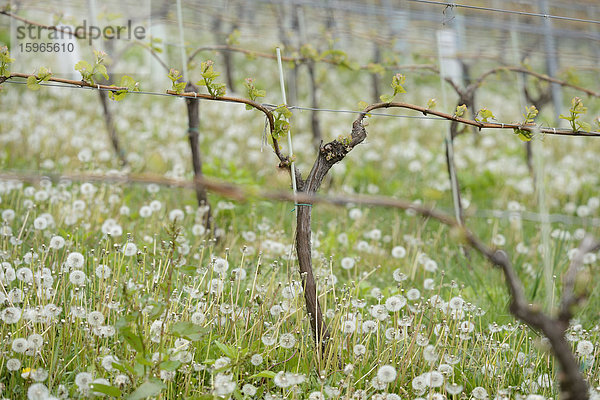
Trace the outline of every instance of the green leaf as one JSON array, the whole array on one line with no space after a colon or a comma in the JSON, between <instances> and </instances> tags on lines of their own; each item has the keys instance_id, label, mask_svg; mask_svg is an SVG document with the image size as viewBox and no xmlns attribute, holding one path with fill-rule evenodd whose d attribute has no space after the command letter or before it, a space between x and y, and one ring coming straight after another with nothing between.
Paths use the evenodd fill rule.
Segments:
<instances>
[{"instance_id":1,"label":"green leaf","mask_svg":"<svg viewBox=\"0 0 600 400\"><path fill-rule=\"evenodd\" d=\"M120 333L128 344L137 352L139 353L143 352L143 342L141 338L133 332L131 327L127 326L119 330Z\"/></svg>"},{"instance_id":2,"label":"green leaf","mask_svg":"<svg viewBox=\"0 0 600 400\"><path fill-rule=\"evenodd\" d=\"M467 110L467 106L464 104L462 105L457 106L455 114L455 116L460 117L462 117L466 111Z\"/></svg>"},{"instance_id":3,"label":"green leaf","mask_svg":"<svg viewBox=\"0 0 600 400\"><path fill-rule=\"evenodd\" d=\"M164 361L159 364L161 370L170 371L175 371L183 364L179 361L173 360L167 360L169 361Z\"/></svg>"},{"instance_id":4,"label":"green leaf","mask_svg":"<svg viewBox=\"0 0 600 400\"><path fill-rule=\"evenodd\" d=\"M131 323L135 321L136 317L137 316L133 314L135 313L132 313L125 315L117 320L115 323L115 327L120 330L125 327L129 325Z\"/></svg>"},{"instance_id":5,"label":"green leaf","mask_svg":"<svg viewBox=\"0 0 600 400\"><path fill-rule=\"evenodd\" d=\"M240 31L238 29L234 29L231 33L227 38L226 41L227 45L231 46L239 44L239 39L241 35Z\"/></svg>"},{"instance_id":6,"label":"green leaf","mask_svg":"<svg viewBox=\"0 0 600 400\"><path fill-rule=\"evenodd\" d=\"M29 76L27 79L27 85L26 85L28 89L36 91L40 89L40 86L35 76Z\"/></svg>"},{"instance_id":7,"label":"green leaf","mask_svg":"<svg viewBox=\"0 0 600 400\"><path fill-rule=\"evenodd\" d=\"M530 141L531 141L533 134L529 131L517 128L514 128L514 133L518 135L519 139L525 142Z\"/></svg>"},{"instance_id":8,"label":"green leaf","mask_svg":"<svg viewBox=\"0 0 600 400\"><path fill-rule=\"evenodd\" d=\"M92 383L89 385L92 391L93 392L105 394L109 396L116 397L120 397L122 393L119 389L113 386L106 385L97 383Z\"/></svg>"},{"instance_id":9,"label":"green leaf","mask_svg":"<svg viewBox=\"0 0 600 400\"><path fill-rule=\"evenodd\" d=\"M233 393L233 397L237 400L244 400L245 396L243 395L242 394L238 388L236 388Z\"/></svg>"},{"instance_id":10,"label":"green leaf","mask_svg":"<svg viewBox=\"0 0 600 400\"><path fill-rule=\"evenodd\" d=\"M265 370L258 373L249 377L249 379L260 378L274 378L277 372Z\"/></svg>"},{"instance_id":11,"label":"green leaf","mask_svg":"<svg viewBox=\"0 0 600 400\"><path fill-rule=\"evenodd\" d=\"M186 321L181 321L174 324L171 328L171 334L178 337L183 337L188 339L192 341L198 341L203 337L209 332L207 328L203 328L190 322Z\"/></svg>"},{"instance_id":12,"label":"green leaf","mask_svg":"<svg viewBox=\"0 0 600 400\"><path fill-rule=\"evenodd\" d=\"M232 360L237 359L238 354L237 351L234 347L215 341L215 343L220 350L228 357Z\"/></svg>"},{"instance_id":13,"label":"green leaf","mask_svg":"<svg viewBox=\"0 0 600 400\"><path fill-rule=\"evenodd\" d=\"M145 365L146 366L151 367L153 366L153 362L152 361L145 358L140 354L138 354L135 358L135 362L141 365Z\"/></svg>"},{"instance_id":14,"label":"green leaf","mask_svg":"<svg viewBox=\"0 0 600 400\"><path fill-rule=\"evenodd\" d=\"M182 77L181 73L177 70L172 68L173 69L170 69L168 76L171 81L172 79L172 82L176 82L177 81Z\"/></svg>"},{"instance_id":15,"label":"green leaf","mask_svg":"<svg viewBox=\"0 0 600 400\"><path fill-rule=\"evenodd\" d=\"M10 72L8 68L8 64L12 63L14 60L13 58L10 58L10 54L7 46L4 46L0 47L0 76L6 77L10 77Z\"/></svg>"},{"instance_id":16,"label":"green leaf","mask_svg":"<svg viewBox=\"0 0 600 400\"><path fill-rule=\"evenodd\" d=\"M143 365L139 363L134 363L133 367L133 371L136 376L140 377L144 377L146 373L144 365Z\"/></svg>"},{"instance_id":17,"label":"green leaf","mask_svg":"<svg viewBox=\"0 0 600 400\"><path fill-rule=\"evenodd\" d=\"M128 92L126 91L120 90L122 91L113 92L109 92L109 98L115 101L120 101L126 96Z\"/></svg>"},{"instance_id":18,"label":"green leaf","mask_svg":"<svg viewBox=\"0 0 600 400\"><path fill-rule=\"evenodd\" d=\"M394 97L393 95L389 95L383 94L385 95L381 95L380 98L381 102L386 103L388 103L392 101Z\"/></svg>"},{"instance_id":19,"label":"green leaf","mask_svg":"<svg viewBox=\"0 0 600 400\"><path fill-rule=\"evenodd\" d=\"M491 119L495 119L495 117L492 112L489 109L485 108L481 108L477 114L479 116L475 119L479 122L488 123L490 118Z\"/></svg>"},{"instance_id":20,"label":"green leaf","mask_svg":"<svg viewBox=\"0 0 600 400\"><path fill-rule=\"evenodd\" d=\"M152 396L157 396L162 390L166 389L166 385L162 382L156 379L152 379L144 382L132 393L128 396L128 400L138 400L145 399Z\"/></svg>"},{"instance_id":21,"label":"green leaf","mask_svg":"<svg viewBox=\"0 0 600 400\"><path fill-rule=\"evenodd\" d=\"M197 270L198 271L196 266L189 265L187 266L182 266L178 267L178 270L182 273L190 276L194 276L197 274Z\"/></svg>"},{"instance_id":22,"label":"green leaf","mask_svg":"<svg viewBox=\"0 0 600 400\"><path fill-rule=\"evenodd\" d=\"M90 74L92 70L92 66L87 62L83 60L80 60L74 67L75 70L81 73L82 77L84 78Z\"/></svg>"},{"instance_id":23,"label":"green leaf","mask_svg":"<svg viewBox=\"0 0 600 400\"><path fill-rule=\"evenodd\" d=\"M107 81L109 78L109 76L107 72L106 66L105 66L102 64L97 64L96 67L96 73L102 75Z\"/></svg>"},{"instance_id":24,"label":"green leaf","mask_svg":"<svg viewBox=\"0 0 600 400\"><path fill-rule=\"evenodd\" d=\"M46 67L41 67L38 72L37 74L37 78L41 81L48 81L50 77L52 74L49 69L45 68Z\"/></svg>"},{"instance_id":25,"label":"green leaf","mask_svg":"<svg viewBox=\"0 0 600 400\"><path fill-rule=\"evenodd\" d=\"M122 364L113 362L112 364L113 368L114 368L122 372L128 374L126 373L134 374L134 370L128 365L126 364Z\"/></svg>"},{"instance_id":26,"label":"green leaf","mask_svg":"<svg viewBox=\"0 0 600 400\"><path fill-rule=\"evenodd\" d=\"M153 321L159 318L163 313L165 306L164 304L160 303L155 303L151 305L153 306L151 310L148 314L148 318L152 321Z\"/></svg>"},{"instance_id":27,"label":"green leaf","mask_svg":"<svg viewBox=\"0 0 600 400\"><path fill-rule=\"evenodd\" d=\"M585 131L591 131L592 129L592 125L586 122L578 122L577 124L580 129L580 130Z\"/></svg>"}]
</instances>

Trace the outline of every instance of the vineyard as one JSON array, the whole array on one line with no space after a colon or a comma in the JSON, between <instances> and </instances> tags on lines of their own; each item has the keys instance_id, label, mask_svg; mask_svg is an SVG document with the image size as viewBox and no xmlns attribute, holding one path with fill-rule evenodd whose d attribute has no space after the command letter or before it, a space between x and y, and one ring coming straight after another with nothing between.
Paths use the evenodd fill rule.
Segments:
<instances>
[{"instance_id":1,"label":"vineyard","mask_svg":"<svg viewBox=\"0 0 600 400\"><path fill-rule=\"evenodd\" d=\"M157 1L0 1L0 399L72 399L100 397L122 399L377 399L600 399L600 287L596 284L600 263L600 5L591 0L475 0L456 3L428 0L291 0Z\"/></svg>"}]
</instances>

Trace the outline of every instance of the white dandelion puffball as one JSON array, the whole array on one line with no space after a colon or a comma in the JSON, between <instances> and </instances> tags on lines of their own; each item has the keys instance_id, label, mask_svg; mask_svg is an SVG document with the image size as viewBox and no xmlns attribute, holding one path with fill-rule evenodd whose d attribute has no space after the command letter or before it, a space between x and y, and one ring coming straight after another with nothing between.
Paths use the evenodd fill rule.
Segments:
<instances>
[{"instance_id":1,"label":"white dandelion puffball","mask_svg":"<svg viewBox=\"0 0 600 400\"><path fill-rule=\"evenodd\" d=\"M101 312L97 311L91 311L87 316L87 320L90 325L95 326L99 326L103 324L105 319L104 315Z\"/></svg>"},{"instance_id":2,"label":"white dandelion puffball","mask_svg":"<svg viewBox=\"0 0 600 400\"><path fill-rule=\"evenodd\" d=\"M474 388L471 393L472 397L479 400L483 400L488 398L488 394L486 389L480 386L478 386Z\"/></svg>"},{"instance_id":3,"label":"white dandelion puffball","mask_svg":"<svg viewBox=\"0 0 600 400\"><path fill-rule=\"evenodd\" d=\"M283 348L289 349L294 347L296 343L296 339L292 333L285 333L280 336L279 341L280 346Z\"/></svg>"},{"instance_id":4,"label":"white dandelion puffball","mask_svg":"<svg viewBox=\"0 0 600 400\"><path fill-rule=\"evenodd\" d=\"M593 354L594 350L594 346L592 342L588 340L582 340L578 342L576 349L577 354L578 354L583 357L589 356Z\"/></svg>"},{"instance_id":5,"label":"white dandelion puffball","mask_svg":"<svg viewBox=\"0 0 600 400\"><path fill-rule=\"evenodd\" d=\"M396 246L391 250L392 257L397 258L404 258L406 255L406 249L402 246Z\"/></svg>"},{"instance_id":6,"label":"white dandelion puffball","mask_svg":"<svg viewBox=\"0 0 600 400\"><path fill-rule=\"evenodd\" d=\"M353 258L349 257L344 257L341 261L341 267L346 270L349 270L353 268L355 264L355 262Z\"/></svg>"},{"instance_id":7,"label":"white dandelion puffball","mask_svg":"<svg viewBox=\"0 0 600 400\"><path fill-rule=\"evenodd\" d=\"M228 270L229 266L229 262L227 260L223 258L218 257L214 259L213 264L213 270L218 273L224 273Z\"/></svg>"},{"instance_id":8,"label":"white dandelion puffball","mask_svg":"<svg viewBox=\"0 0 600 400\"><path fill-rule=\"evenodd\" d=\"M130 257L136 255L137 251L137 247L134 243L130 242L128 242L123 248L123 254L126 256Z\"/></svg>"},{"instance_id":9,"label":"white dandelion puffball","mask_svg":"<svg viewBox=\"0 0 600 400\"><path fill-rule=\"evenodd\" d=\"M58 236L53 236L50 240L49 244L49 248L56 250L63 248L66 242L64 238L61 236L56 235Z\"/></svg>"},{"instance_id":10,"label":"white dandelion puffball","mask_svg":"<svg viewBox=\"0 0 600 400\"><path fill-rule=\"evenodd\" d=\"M388 298L385 303L385 307L388 311L392 312L396 312L403 308L407 303L407 301L405 297L401 295L395 295Z\"/></svg>"},{"instance_id":11,"label":"white dandelion puffball","mask_svg":"<svg viewBox=\"0 0 600 400\"><path fill-rule=\"evenodd\" d=\"M66 262L67 266L71 269L80 269L83 267L85 260L84 256L81 253L77 252L71 252L67 257Z\"/></svg>"},{"instance_id":12,"label":"white dandelion puffball","mask_svg":"<svg viewBox=\"0 0 600 400\"><path fill-rule=\"evenodd\" d=\"M384 365L379 368L379 369L377 373L377 378L381 381L387 383L392 382L396 379L397 375L397 373L394 367L390 365Z\"/></svg>"},{"instance_id":13,"label":"white dandelion puffball","mask_svg":"<svg viewBox=\"0 0 600 400\"><path fill-rule=\"evenodd\" d=\"M73 270L69 275L69 280L73 285L77 286L81 286L85 285L86 277L85 273L83 271L79 270Z\"/></svg>"}]
</instances>

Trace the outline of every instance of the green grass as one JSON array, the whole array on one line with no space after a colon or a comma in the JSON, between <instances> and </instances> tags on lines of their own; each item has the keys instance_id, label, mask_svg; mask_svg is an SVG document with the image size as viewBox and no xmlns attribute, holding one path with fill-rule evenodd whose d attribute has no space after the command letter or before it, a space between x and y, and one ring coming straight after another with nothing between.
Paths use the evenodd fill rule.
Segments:
<instances>
[{"instance_id":1,"label":"green grass","mask_svg":"<svg viewBox=\"0 0 600 400\"><path fill-rule=\"evenodd\" d=\"M202 216L190 191L149 186L44 182L33 185L1 181L0 185L1 237L0 314L0 383L2 397L23 398L35 382L44 384L54 396L68 398L94 397L100 392L118 396L203 399L218 397L249 398L394 398L389 392L405 398L469 397L484 388L490 397L536 394L557 397L556 368L544 340L517 321L507 312L509 299L501 274L472 250L468 260L445 225L401 212L382 208L315 206L313 210L313 260L321 304L332 335L331 352L321 358L312 339L293 250L294 205L258 200L236 203L212 194L210 199L221 236L217 243L199 227ZM479 210L509 208L511 200L527 211L537 211L537 194L522 187L529 183L521 144L512 133L491 132L477 142L467 135L457 140L456 155L462 159L458 177L468 202L468 226L483 239L509 251L530 300L548 308L560 293L560 278L580 227L598 237L598 227L551 225L571 233L571 239L551 238L552 298L547 298L540 252L541 236L539 222L480 217ZM116 168L94 93L45 88L35 94L7 84L0 116L0 164L3 169L96 172ZM369 122L369 138L335 169L322 192L374 193L421 201L449 211L452 207L441 143L446 124L374 116ZM206 175L241 184L289 191L289 176L277 170L274 154L267 146L261 153L262 116L235 106L202 102L202 151ZM177 100L131 96L119 104L114 116L133 171L191 179L184 104ZM588 207L590 216L598 217L598 206L594 207L597 142L546 137L543 143L547 172L547 201L552 213L569 213L567 203ZM581 307L569 332L574 348L588 340L594 345L592 356L581 357L582 369L590 383L597 383L600 375L593 358L598 351L599 289L590 288L588 301ZM314 156L307 130L293 131L300 167L306 174ZM328 139L348 132L352 118L323 116L323 131ZM392 366L398 375L388 383L376 379L383 365ZM386 301L394 296L409 299L396 311L386 311ZM69 254L81 253L84 264L68 266ZM31 339L25 352L14 351L18 338ZM14 324L7 313L16 306L23 314ZM599 263L594 260L581 271L593 276ZM65 238L64 248L51 247L55 236ZM105 264L111 273L102 279L95 271ZM407 250L403 258L391 256L398 245ZM343 257L355 260L351 269L342 269ZM335 79L350 81L355 74L345 71ZM8 279L12 267L21 278ZM358 100L366 99L364 93L351 93ZM111 219L115 234L106 234ZM95 326L98 311L105 321ZM142 207L156 208L148 217ZM170 221L174 212L183 217ZM553 385L545 385L546 373Z\"/></svg>"}]
</instances>

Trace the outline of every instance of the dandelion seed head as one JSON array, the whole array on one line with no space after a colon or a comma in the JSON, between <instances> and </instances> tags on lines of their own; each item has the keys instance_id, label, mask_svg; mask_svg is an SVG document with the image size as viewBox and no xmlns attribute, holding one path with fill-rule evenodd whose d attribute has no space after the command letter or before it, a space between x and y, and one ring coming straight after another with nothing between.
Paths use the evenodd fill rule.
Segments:
<instances>
[{"instance_id":1,"label":"dandelion seed head","mask_svg":"<svg viewBox=\"0 0 600 400\"><path fill-rule=\"evenodd\" d=\"M355 356L356 357L360 357L366 354L366 346L365 346L361 344L356 344L353 348L353 352Z\"/></svg>"},{"instance_id":2,"label":"dandelion seed head","mask_svg":"<svg viewBox=\"0 0 600 400\"><path fill-rule=\"evenodd\" d=\"M204 312L200 311L197 311L193 313L190 318L191 322L197 325L201 325L205 322L206 318Z\"/></svg>"},{"instance_id":3,"label":"dandelion seed head","mask_svg":"<svg viewBox=\"0 0 600 400\"><path fill-rule=\"evenodd\" d=\"M281 347L286 349L290 349L294 347L296 343L296 339L294 335L291 333L285 333L281 335L279 339L279 343Z\"/></svg>"},{"instance_id":4,"label":"dandelion seed head","mask_svg":"<svg viewBox=\"0 0 600 400\"><path fill-rule=\"evenodd\" d=\"M488 393L486 389L480 386L476 386L471 392L471 396L476 399L479 400L483 400L488 398Z\"/></svg>"},{"instance_id":5,"label":"dandelion seed head","mask_svg":"<svg viewBox=\"0 0 600 400\"><path fill-rule=\"evenodd\" d=\"M12 306L4 309L1 313L1 319L7 324L14 324L18 322L21 318L22 314L22 310L21 309L17 307Z\"/></svg>"},{"instance_id":6,"label":"dandelion seed head","mask_svg":"<svg viewBox=\"0 0 600 400\"><path fill-rule=\"evenodd\" d=\"M425 378L421 375L414 377L411 383L413 390L417 395L423 394L425 391L427 387L427 382Z\"/></svg>"},{"instance_id":7,"label":"dandelion seed head","mask_svg":"<svg viewBox=\"0 0 600 400\"><path fill-rule=\"evenodd\" d=\"M50 394L49 389L42 383L34 383L28 388L27 395L28 400L46 400L49 398Z\"/></svg>"},{"instance_id":8,"label":"dandelion seed head","mask_svg":"<svg viewBox=\"0 0 600 400\"><path fill-rule=\"evenodd\" d=\"M241 391L243 395L251 397L255 395L257 392L257 387L251 384L246 383L242 388Z\"/></svg>"},{"instance_id":9,"label":"dandelion seed head","mask_svg":"<svg viewBox=\"0 0 600 400\"><path fill-rule=\"evenodd\" d=\"M439 357L437 352L435 346L431 345L428 345L423 348L423 357L427 362L432 363L436 361L437 361L438 357Z\"/></svg>"},{"instance_id":10,"label":"dandelion seed head","mask_svg":"<svg viewBox=\"0 0 600 400\"><path fill-rule=\"evenodd\" d=\"M41 382L45 381L48 377L49 375L48 371L43 368L40 368L42 367L31 370L30 374L30 378L34 381L37 382Z\"/></svg>"},{"instance_id":11,"label":"dandelion seed head","mask_svg":"<svg viewBox=\"0 0 600 400\"><path fill-rule=\"evenodd\" d=\"M350 257L343 257L341 261L341 267L346 270L349 270L353 268L355 264L354 258Z\"/></svg>"},{"instance_id":12,"label":"dandelion seed head","mask_svg":"<svg viewBox=\"0 0 600 400\"><path fill-rule=\"evenodd\" d=\"M396 312L403 308L407 303L407 301L405 297L401 295L395 295L390 297L386 300L385 305L386 309L391 312Z\"/></svg>"},{"instance_id":13,"label":"dandelion seed head","mask_svg":"<svg viewBox=\"0 0 600 400\"><path fill-rule=\"evenodd\" d=\"M406 292L406 296L409 301L415 301L419 299L420 299L420 292L419 290L415 288L411 288Z\"/></svg>"},{"instance_id":14,"label":"dandelion seed head","mask_svg":"<svg viewBox=\"0 0 600 400\"><path fill-rule=\"evenodd\" d=\"M33 281L33 273L30 268L26 267L20 267L16 272L16 276L18 280L23 282L27 284L28 283L32 283Z\"/></svg>"},{"instance_id":15,"label":"dandelion seed head","mask_svg":"<svg viewBox=\"0 0 600 400\"><path fill-rule=\"evenodd\" d=\"M75 379L75 383L78 387L80 391L87 391L89 388L90 383L92 383L93 379L93 377L91 373L85 372L81 372L76 375Z\"/></svg>"},{"instance_id":16,"label":"dandelion seed head","mask_svg":"<svg viewBox=\"0 0 600 400\"><path fill-rule=\"evenodd\" d=\"M120 374L116 375L113 382L118 388L123 388L130 385L132 383L131 382L128 376L124 374Z\"/></svg>"},{"instance_id":17,"label":"dandelion seed head","mask_svg":"<svg viewBox=\"0 0 600 400\"><path fill-rule=\"evenodd\" d=\"M385 390L388 384L388 383L381 380L378 375L377 375L373 377L371 381L371 386L376 390Z\"/></svg>"},{"instance_id":18,"label":"dandelion seed head","mask_svg":"<svg viewBox=\"0 0 600 400\"><path fill-rule=\"evenodd\" d=\"M383 365L378 369L377 374L377 378L381 381L387 383L392 382L396 379L397 375L396 369L393 366L389 365Z\"/></svg>"},{"instance_id":19,"label":"dandelion seed head","mask_svg":"<svg viewBox=\"0 0 600 400\"><path fill-rule=\"evenodd\" d=\"M86 282L86 275L83 271L79 270L73 270L69 275L69 280L73 285L78 286L84 286Z\"/></svg>"},{"instance_id":20,"label":"dandelion seed head","mask_svg":"<svg viewBox=\"0 0 600 400\"><path fill-rule=\"evenodd\" d=\"M276 338L274 334L267 332L268 333L264 333L261 338L262 341L265 346L271 346L275 344L276 342Z\"/></svg>"},{"instance_id":21,"label":"dandelion seed head","mask_svg":"<svg viewBox=\"0 0 600 400\"><path fill-rule=\"evenodd\" d=\"M227 271L229 267L229 263L226 259L218 257L213 260L213 270L217 273L223 274Z\"/></svg>"},{"instance_id":22,"label":"dandelion seed head","mask_svg":"<svg viewBox=\"0 0 600 400\"><path fill-rule=\"evenodd\" d=\"M95 273L98 278L104 280L110 278L111 273L111 269L107 265L101 264L95 269Z\"/></svg>"},{"instance_id":23,"label":"dandelion seed head","mask_svg":"<svg viewBox=\"0 0 600 400\"><path fill-rule=\"evenodd\" d=\"M321 392L319 392L313 391L315 392L311 392L308 397L309 400L324 400L326 399L325 395Z\"/></svg>"},{"instance_id":24,"label":"dandelion seed head","mask_svg":"<svg viewBox=\"0 0 600 400\"><path fill-rule=\"evenodd\" d=\"M463 386L455 383L451 383L447 382L445 386L445 388L448 394L453 395L458 395L462 392L463 388Z\"/></svg>"},{"instance_id":25,"label":"dandelion seed head","mask_svg":"<svg viewBox=\"0 0 600 400\"><path fill-rule=\"evenodd\" d=\"M12 358L7 360L6 365L7 370L12 371L17 371L21 368L21 364L22 365L20 360L15 358Z\"/></svg>"},{"instance_id":26,"label":"dandelion seed head","mask_svg":"<svg viewBox=\"0 0 600 400\"><path fill-rule=\"evenodd\" d=\"M594 346L592 342L588 340L582 340L577 343L576 351L580 356L585 357L592 355L594 351Z\"/></svg>"},{"instance_id":27,"label":"dandelion seed head","mask_svg":"<svg viewBox=\"0 0 600 400\"><path fill-rule=\"evenodd\" d=\"M540 388L550 388L554 385L549 374L545 373L542 374L537 377L537 382Z\"/></svg>"},{"instance_id":28,"label":"dandelion seed head","mask_svg":"<svg viewBox=\"0 0 600 400\"><path fill-rule=\"evenodd\" d=\"M168 217L171 222L177 222L181 223L185 216L185 212L180 209L174 209L169 212Z\"/></svg>"},{"instance_id":29,"label":"dandelion seed head","mask_svg":"<svg viewBox=\"0 0 600 400\"><path fill-rule=\"evenodd\" d=\"M37 217L33 222L34 229L39 230L43 230L47 228L48 227L48 223L46 219L46 218L41 217Z\"/></svg>"},{"instance_id":30,"label":"dandelion seed head","mask_svg":"<svg viewBox=\"0 0 600 400\"><path fill-rule=\"evenodd\" d=\"M356 322L353 320L345 320L341 325L341 331L345 334L350 334L356 331Z\"/></svg>"},{"instance_id":31,"label":"dandelion seed head","mask_svg":"<svg viewBox=\"0 0 600 400\"><path fill-rule=\"evenodd\" d=\"M250 361L252 365L256 366L260 366L263 362L263 356L260 354L255 354L251 357Z\"/></svg>"},{"instance_id":32,"label":"dandelion seed head","mask_svg":"<svg viewBox=\"0 0 600 400\"><path fill-rule=\"evenodd\" d=\"M87 315L87 319L88 323L92 326L99 326L103 324L105 320L104 316L101 312L97 311L92 311Z\"/></svg>"},{"instance_id":33,"label":"dandelion seed head","mask_svg":"<svg viewBox=\"0 0 600 400\"><path fill-rule=\"evenodd\" d=\"M231 359L227 357L221 357L214 361L213 367L215 370L219 370L224 368L230 365L231 361Z\"/></svg>"},{"instance_id":34,"label":"dandelion seed head","mask_svg":"<svg viewBox=\"0 0 600 400\"><path fill-rule=\"evenodd\" d=\"M70 269L80 269L83 267L85 260L84 255L78 252L71 252L67 257L66 262L66 266Z\"/></svg>"}]
</instances>

